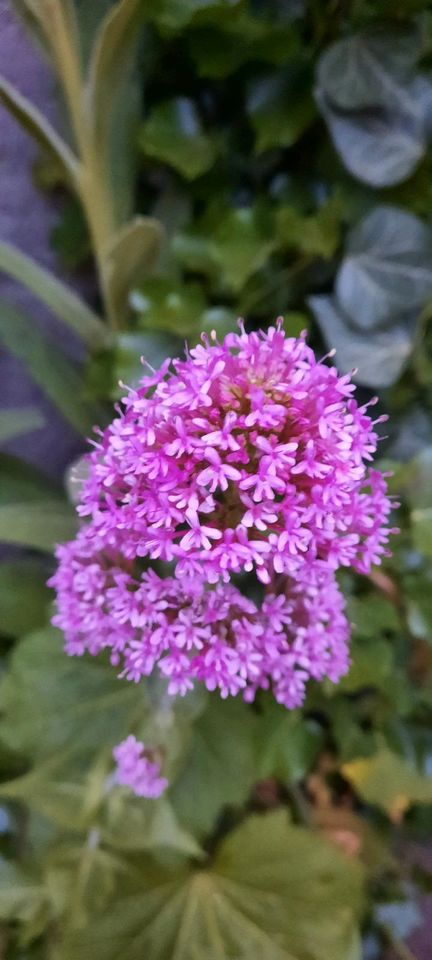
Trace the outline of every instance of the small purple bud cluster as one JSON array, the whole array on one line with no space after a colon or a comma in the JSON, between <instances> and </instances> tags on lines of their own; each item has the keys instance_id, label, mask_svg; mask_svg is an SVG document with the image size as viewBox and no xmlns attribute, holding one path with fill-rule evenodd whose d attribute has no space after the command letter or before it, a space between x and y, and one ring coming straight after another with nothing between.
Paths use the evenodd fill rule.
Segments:
<instances>
[{"instance_id":1,"label":"small purple bud cluster","mask_svg":"<svg viewBox=\"0 0 432 960\"><path fill-rule=\"evenodd\" d=\"M162 794L168 785L168 781L160 776L160 765L151 758L151 754L142 742L139 741L131 734L113 750L113 755L117 765L116 774L116 782L120 785L129 786L137 796L155 799Z\"/></svg>"},{"instance_id":2,"label":"small purple bud cluster","mask_svg":"<svg viewBox=\"0 0 432 960\"><path fill-rule=\"evenodd\" d=\"M123 677L136 681L158 669L168 681L169 694L185 694L197 680L226 697L240 692L251 701L259 688L272 689L276 699L290 709L302 703L308 678L337 680L348 670L348 625L335 575L339 567L351 567L364 574L387 553L390 505L384 475L367 467L376 450L377 436L366 406L356 404L350 379L317 359L303 337L287 338L280 323L266 332L229 334L220 345L213 337L189 352L185 361L166 362L159 371L143 378L138 389L129 391L116 418L94 446L78 509L86 521L75 541L57 548L59 567L51 582L57 591L58 612L53 622L65 632L67 653L79 655L108 648ZM243 594L244 574L255 574L264 595L260 603Z\"/></svg>"}]
</instances>

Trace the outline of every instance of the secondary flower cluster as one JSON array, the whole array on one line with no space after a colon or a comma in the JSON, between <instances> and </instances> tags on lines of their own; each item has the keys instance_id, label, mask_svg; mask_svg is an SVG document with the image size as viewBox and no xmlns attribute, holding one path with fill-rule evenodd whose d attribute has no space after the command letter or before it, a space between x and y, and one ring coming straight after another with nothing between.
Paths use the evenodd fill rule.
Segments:
<instances>
[{"instance_id":1,"label":"secondary flower cluster","mask_svg":"<svg viewBox=\"0 0 432 960\"><path fill-rule=\"evenodd\" d=\"M168 786L168 781L160 776L160 765L152 759L152 752L147 750L144 744L131 734L112 751L117 764L116 779L118 784L130 787L136 795L154 799L160 796Z\"/></svg>"},{"instance_id":2,"label":"secondary flower cluster","mask_svg":"<svg viewBox=\"0 0 432 960\"><path fill-rule=\"evenodd\" d=\"M351 566L364 573L387 552L389 503L384 475L367 467L376 449L377 437L366 407L356 404L350 379L317 359L303 338L287 338L279 324L265 333L229 334L220 345L215 338L191 350L184 361L177 360L144 377L138 389L129 391L115 419L94 447L78 510L85 522L75 541L58 548L59 567L51 583L57 590L58 613L53 621L66 632L66 650L73 655L110 649L112 661L127 679L137 681L157 668L168 681L169 693L185 694L197 680L226 697L240 692L251 701L258 689L271 687L277 700L289 708L300 705L308 678L337 680L348 668L348 626L335 576L338 567ZM244 574L254 574L261 583L262 600L253 600L244 594Z\"/></svg>"}]
</instances>

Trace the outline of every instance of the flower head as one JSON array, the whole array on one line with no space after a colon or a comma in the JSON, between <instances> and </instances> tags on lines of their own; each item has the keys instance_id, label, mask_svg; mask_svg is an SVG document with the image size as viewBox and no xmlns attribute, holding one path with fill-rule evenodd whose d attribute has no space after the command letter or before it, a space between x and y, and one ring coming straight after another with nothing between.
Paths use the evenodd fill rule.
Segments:
<instances>
[{"instance_id":1,"label":"flower head","mask_svg":"<svg viewBox=\"0 0 432 960\"><path fill-rule=\"evenodd\" d=\"M67 653L94 655L106 647L121 676L135 682L157 670L166 679L169 693L185 695L197 681L225 696L240 694L251 701L258 689L271 689L277 700L289 708L301 704L309 678L338 680L348 668L348 626L335 573L343 565L365 572L387 552L389 508L385 477L369 467L378 441L367 407L356 404L350 379L317 360L303 338L287 338L279 324L265 333L231 334L221 344L205 339L182 360L165 365L124 398L123 406L89 458L89 474L82 491L79 512L87 520L74 541L57 548L59 566L50 584L57 589L57 612L53 622L65 632ZM247 575L255 575L263 586L261 601L246 596Z\"/></svg>"},{"instance_id":2,"label":"flower head","mask_svg":"<svg viewBox=\"0 0 432 960\"><path fill-rule=\"evenodd\" d=\"M123 409L105 432L90 459L90 474L83 491L79 512L91 518L95 529L110 544L122 531L122 550L128 558L144 557L176 562L176 575L188 575L192 569L209 582L229 581L231 574L252 568L263 583L271 583L274 571L296 578L305 562L328 561L333 569L348 564L364 572L385 553L388 531L385 521L390 508L383 480L367 468L377 447L377 436L365 406L359 406L352 397L354 388L347 376L339 376L334 368L318 362L303 338L288 338L279 324L265 333L231 334L220 344L206 340L170 369L166 366L125 397Z\"/></svg>"}]
</instances>

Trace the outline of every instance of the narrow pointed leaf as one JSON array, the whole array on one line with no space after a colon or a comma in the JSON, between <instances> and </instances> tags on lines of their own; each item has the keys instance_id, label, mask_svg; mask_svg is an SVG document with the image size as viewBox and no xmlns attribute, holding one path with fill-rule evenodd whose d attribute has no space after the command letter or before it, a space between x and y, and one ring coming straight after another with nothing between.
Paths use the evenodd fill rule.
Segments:
<instances>
[{"instance_id":1,"label":"narrow pointed leaf","mask_svg":"<svg viewBox=\"0 0 432 960\"><path fill-rule=\"evenodd\" d=\"M76 293L61 282L50 272L41 267L37 262L6 242L0 240L0 270L13 277L25 286L49 308L57 317L69 327L90 347L96 348L107 344L109 338L108 333L102 321L81 299Z\"/></svg>"}]
</instances>

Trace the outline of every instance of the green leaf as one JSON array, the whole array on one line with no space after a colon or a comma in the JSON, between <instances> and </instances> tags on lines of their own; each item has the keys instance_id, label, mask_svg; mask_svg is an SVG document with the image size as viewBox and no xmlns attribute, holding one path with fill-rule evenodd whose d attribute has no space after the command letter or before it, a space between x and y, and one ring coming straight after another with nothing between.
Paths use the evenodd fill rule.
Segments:
<instances>
[{"instance_id":1,"label":"green leaf","mask_svg":"<svg viewBox=\"0 0 432 960\"><path fill-rule=\"evenodd\" d=\"M334 256L340 243L342 211L341 202L338 197L333 197L323 204L314 215L302 216L293 206L279 206L276 217L276 226L279 240L282 246L287 246L298 250L307 255L318 256L328 259Z\"/></svg>"},{"instance_id":2,"label":"green leaf","mask_svg":"<svg viewBox=\"0 0 432 960\"><path fill-rule=\"evenodd\" d=\"M199 116L193 101L184 97L179 97L171 101L165 101L154 107L141 129L140 144L144 154L170 165L188 180L193 180L205 173L213 164L215 159L215 150L213 144L203 131Z\"/></svg>"},{"instance_id":3,"label":"green leaf","mask_svg":"<svg viewBox=\"0 0 432 960\"><path fill-rule=\"evenodd\" d=\"M140 16L141 0L118 0L113 8L107 13L99 30L96 38L89 70L88 84L91 98L91 108L94 112L97 135L104 141L104 132L109 119L109 112L119 79L122 73L128 66L131 45L136 35L136 29Z\"/></svg>"},{"instance_id":4,"label":"green leaf","mask_svg":"<svg viewBox=\"0 0 432 960\"><path fill-rule=\"evenodd\" d=\"M164 796L156 801L134 797L129 790L115 788L107 798L100 820L100 827L103 840L113 848L134 852L169 848L187 856L201 857L201 849L192 835L182 828L168 799Z\"/></svg>"},{"instance_id":5,"label":"green leaf","mask_svg":"<svg viewBox=\"0 0 432 960\"><path fill-rule=\"evenodd\" d=\"M188 752L179 775L170 792L175 811L188 830L193 831L200 838L211 831L220 812L227 806L244 804L257 777L255 737L257 718L250 706L234 698L223 701L217 695L211 697L207 708L194 725Z\"/></svg>"},{"instance_id":6,"label":"green leaf","mask_svg":"<svg viewBox=\"0 0 432 960\"><path fill-rule=\"evenodd\" d=\"M311 93L311 79L308 72L302 64L293 63L289 68L279 73L272 72L268 76L257 79L250 87L248 92L247 107L256 136L255 149L257 153L276 147L289 147L295 144L314 119L317 111Z\"/></svg>"},{"instance_id":7,"label":"green leaf","mask_svg":"<svg viewBox=\"0 0 432 960\"><path fill-rule=\"evenodd\" d=\"M30 630L40 628L45 621L48 603L52 597L46 585L48 574L46 566L39 561L32 559L25 559L5 562L0 565L0 592L1 632L11 636L21 636Z\"/></svg>"},{"instance_id":8,"label":"green leaf","mask_svg":"<svg viewBox=\"0 0 432 960\"><path fill-rule=\"evenodd\" d=\"M357 925L362 904L362 871L358 864L349 861L316 834L290 824L283 810L264 816L250 818L223 842L211 865L206 868L173 872L150 864L135 883L135 892L114 901L108 910L82 931L73 932L66 938L61 960L87 959L103 953L106 960L117 960L125 956L132 960L190 960L203 957L219 960L242 960L263 956L278 960L321 960L324 956L336 960L361 960Z\"/></svg>"},{"instance_id":9,"label":"green leaf","mask_svg":"<svg viewBox=\"0 0 432 960\"><path fill-rule=\"evenodd\" d=\"M0 76L0 100L3 104L18 121L42 147L52 153L61 164L71 182L75 184L77 175L77 161L70 149L39 110L12 85L5 78Z\"/></svg>"},{"instance_id":10,"label":"green leaf","mask_svg":"<svg viewBox=\"0 0 432 960\"><path fill-rule=\"evenodd\" d=\"M141 0L118 0L113 8L108 11L97 33L89 66L87 89L89 108L93 123L94 148L100 156L106 156L111 184L116 223L120 225L127 221L132 212L136 162L135 139L140 116L140 77L136 57L140 32L139 28L143 6Z\"/></svg>"},{"instance_id":11,"label":"green leaf","mask_svg":"<svg viewBox=\"0 0 432 960\"><path fill-rule=\"evenodd\" d=\"M64 323L69 327L91 348L102 347L109 342L108 332L102 321L81 299L75 292L67 287L51 273L43 268L34 260L4 241L0 241L0 271L4 271L24 285Z\"/></svg>"},{"instance_id":12,"label":"green leaf","mask_svg":"<svg viewBox=\"0 0 432 960\"><path fill-rule=\"evenodd\" d=\"M274 702L270 702L258 719L257 728L257 778L276 777L286 783L291 783L300 780L310 771L322 744L322 732L318 725L302 716L299 711L289 711Z\"/></svg>"},{"instance_id":13,"label":"green leaf","mask_svg":"<svg viewBox=\"0 0 432 960\"><path fill-rule=\"evenodd\" d=\"M391 646L375 634L375 638L354 642L351 649L351 664L349 672L339 683L338 690L344 692L354 692L366 687L379 688L385 693L392 690L391 685L394 680L394 658Z\"/></svg>"},{"instance_id":14,"label":"green leaf","mask_svg":"<svg viewBox=\"0 0 432 960\"><path fill-rule=\"evenodd\" d=\"M259 203L254 206L221 210L215 206L211 208L197 230L177 235L173 244L174 255L184 268L208 275L219 290L235 295L239 293L249 277L266 264L276 244L272 214L268 207Z\"/></svg>"},{"instance_id":15,"label":"green leaf","mask_svg":"<svg viewBox=\"0 0 432 960\"><path fill-rule=\"evenodd\" d=\"M76 514L70 506L57 500L45 500L40 502L22 503L16 503L0 506L0 542L23 546L43 551L51 552L56 544L72 538L76 532L77 524Z\"/></svg>"},{"instance_id":16,"label":"green leaf","mask_svg":"<svg viewBox=\"0 0 432 960\"><path fill-rule=\"evenodd\" d=\"M153 267L158 255L163 236L163 229L156 219L148 217L136 217L123 227L115 237L105 255L105 265L108 294L115 315L121 317L127 313L129 294Z\"/></svg>"},{"instance_id":17,"label":"green leaf","mask_svg":"<svg viewBox=\"0 0 432 960\"><path fill-rule=\"evenodd\" d=\"M40 884L17 865L0 858L0 917L1 921L12 920L27 923L33 923L36 917L44 907L46 902L46 893Z\"/></svg>"},{"instance_id":18,"label":"green leaf","mask_svg":"<svg viewBox=\"0 0 432 960\"><path fill-rule=\"evenodd\" d=\"M1 690L2 720L0 724L0 737L10 748L37 758L49 755L54 751L73 744L77 752L92 755L95 749L102 746L109 750L128 733L135 718L139 720L147 710L145 686L118 680L112 665L101 662L101 658L71 658L65 654L60 633L52 627L33 634L19 643L13 651L8 675L3 680Z\"/></svg>"},{"instance_id":19,"label":"green leaf","mask_svg":"<svg viewBox=\"0 0 432 960\"><path fill-rule=\"evenodd\" d=\"M0 340L12 355L24 363L30 375L64 416L79 433L88 434L95 423L102 415L102 411L84 400L82 378L75 367L57 348L40 334L28 316L1 302L0 307Z\"/></svg>"},{"instance_id":20,"label":"green leaf","mask_svg":"<svg viewBox=\"0 0 432 960\"><path fill-rule=\"evenodd\" d=\"M206 301L201 285L197 283L177 283L165 277L151 276L138 289L133 291L131 298L131 303L138 316L138 325L144 329L156 331L169 331L180 336L195 333L199 337L201 316L205 313Z\"/></svg>"},{"instance_id":21,"label":"green leaf","mask_svg":"<svg viewBox=\"0 0 432 960\"><path fill-rule=\"evenodd\" d=\"M413 533L413 538L415 547L426 556L432 557L432 505L431 507L413 510L411 514L411 518Z\"/></svg>"},{"instance_id":22,"label":"green leaf","mask_svg":"<svg viewBox=\"0 0 432 960\"><path fill-rule=\"evenodd\" d=\"M0 411L0 443L5 443L11 439L21 435L38 429L44 425L44 421L39 411L34 408L19 408L15 409L7 409Z\"/></svg>"},{"instance_id":23,"label":"green leaf","mask_svg":"<svg viewBox=\"0 0 432 960\"><path fill-rule=\"evenodd\" d=\"M367 803L378 806L386 812L393 819L398 820L412 804L432 804L432 778L426 777L405 760L385 747L382 747L374 756L355 760L343 765L342 772L357 792Z\"/></svg>"}]
</instances>

